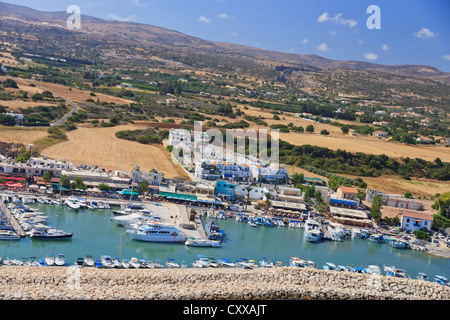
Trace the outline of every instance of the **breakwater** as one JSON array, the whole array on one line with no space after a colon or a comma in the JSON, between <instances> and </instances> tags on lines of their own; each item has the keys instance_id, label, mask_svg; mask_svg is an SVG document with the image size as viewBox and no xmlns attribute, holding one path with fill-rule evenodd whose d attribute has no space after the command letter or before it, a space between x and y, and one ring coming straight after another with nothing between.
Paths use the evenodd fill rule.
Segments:
<instances>
[{"instance_id":1,"label":"breakwater","mask_svg":"<svg viewBox=\"0 0 450 320\"><path fill-rule=\"evenodd\" d=\"M242 269L147 269L149 270L80 268L72 267L49 267L45 268L2 266L0 276L0 299L7 300L180 300L277 300L285 299L318 300L450 300L450 288L435 283L419 280L324 270L287 267L248 270Z\"/></svg>"}]
</instances>

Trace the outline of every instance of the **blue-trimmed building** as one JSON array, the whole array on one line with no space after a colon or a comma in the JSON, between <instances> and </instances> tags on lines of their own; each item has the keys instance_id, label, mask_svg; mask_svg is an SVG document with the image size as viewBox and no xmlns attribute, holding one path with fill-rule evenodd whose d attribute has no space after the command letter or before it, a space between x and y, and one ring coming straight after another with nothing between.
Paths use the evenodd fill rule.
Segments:
<instances>
[{"instance_id":1,"label":"blue-trimmed building","mask_svg":"<svg viewBox=\"0 0 450 320\"><path fill-rule=\"evenodd\" d=\"M220 181L216 181L216 183L214 191L215 196L219 197L225 200L229 200L233 201L235 198L236 189L236 185L232 183L225 181L218 180Z\"/></svg>"}]
</instances>

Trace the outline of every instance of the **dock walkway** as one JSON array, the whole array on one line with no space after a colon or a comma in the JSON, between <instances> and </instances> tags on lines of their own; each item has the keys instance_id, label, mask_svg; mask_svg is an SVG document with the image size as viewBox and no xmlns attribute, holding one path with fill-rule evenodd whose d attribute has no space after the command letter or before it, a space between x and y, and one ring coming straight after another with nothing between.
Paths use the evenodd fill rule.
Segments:
<instances>
[{"instance_id":1,"label":"dock walkway","mask_svg":"<svg viewBox=\"0 0 450 320\"><path fill-rule=\"evenodd\" d=\"M25 236L25 232L24 231L20 225L17 220L12 214L11 212L1 200L0 203L0 211L4 213L14 230L17 235L21 237L23 237Z\"/></svg>"}]
</instances>

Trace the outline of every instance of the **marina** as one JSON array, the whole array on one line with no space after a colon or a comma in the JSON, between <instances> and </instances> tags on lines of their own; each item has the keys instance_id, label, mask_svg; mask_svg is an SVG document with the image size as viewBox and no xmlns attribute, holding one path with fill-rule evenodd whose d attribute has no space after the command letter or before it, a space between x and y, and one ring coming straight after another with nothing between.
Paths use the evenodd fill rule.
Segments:
<instances>
[{"instance_id":1,"label":"marina","mask_svg":"<svg viewBox=\"0 0 450 320\"><path fill-rule=\"evenodd\" d=\"M311 219L308 223L290 223L286 221L279 223L272 219L272 224L264 222L264 217L244 219L237 214L224 215L198 214L194 222L190 222L187 215L191 208L167 202L150 202L142 203L145 212L150 212L157 221L155 225L163 224L171 228L179 229L186 241L174 242L136 241L128 230L138 230L112 222L113 218L130 216L137 212L126 215L117 215L113 213L117 205L112 205L110 209L91 209L84 207L75 211L67 206L35 202L27 205L29 209L39 212L47 218L44 225L62 230L73 235L63 241L47 240L24 236L18 241L0 241L0 251L4 264L26 265L23 259L34 260L37 266L43 259L53 265L78 266L116 267L155 268L168 267L166 261L188 268L203 267L206 263L223 267L248 268L286 266L290 266L292 257L296 257L310 266L314 265L320 267L331 261L337 266L345 266L344 270L349 271L364 270L371 266L378 266L382 271L384 266L395 266L406 269L414 280L419 273L446 278L450 277L450 261L427 255L417 250L400 249L388 243L395 241L385 235L382 242L378 237L355 237L347 232L340 242L324 238L312 242L307 239L308 230L316 231L326 237L328 229ZM257 220L257 227L252 227L250 221ZM208 239L208 234L219 238L214 240ZM110 263L105 260L105 255L111 258ZM180 217L180 212L184 212L185 217ZM341 226L333 225L334 229Z\"/></svg>"}]
</instances>

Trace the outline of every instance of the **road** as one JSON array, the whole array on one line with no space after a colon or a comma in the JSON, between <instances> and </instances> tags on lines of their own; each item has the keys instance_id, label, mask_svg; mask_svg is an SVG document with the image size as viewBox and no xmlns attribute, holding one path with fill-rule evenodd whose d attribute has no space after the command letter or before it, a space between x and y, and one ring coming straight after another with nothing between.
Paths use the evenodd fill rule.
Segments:
<instances>
[{"instance_id":1,"label":"road","mask_svg":"<svg viewBox=\"0 0 450 320\"><path fill-rule=\"evenodd\" d=\"M66 98L60 95L53 92L52 93L53 95L58 97L64 100L72 106L72 109L65 115L60 119L50 124L50 126L58 126L62 124L65 124L65 122L67 119L69 117L75 112L78 110L78 106L73 102ZM48 91L50 91L40 85L36 85L36 87L40 88L41 90Z\"/></svg>"}]
</instances>

